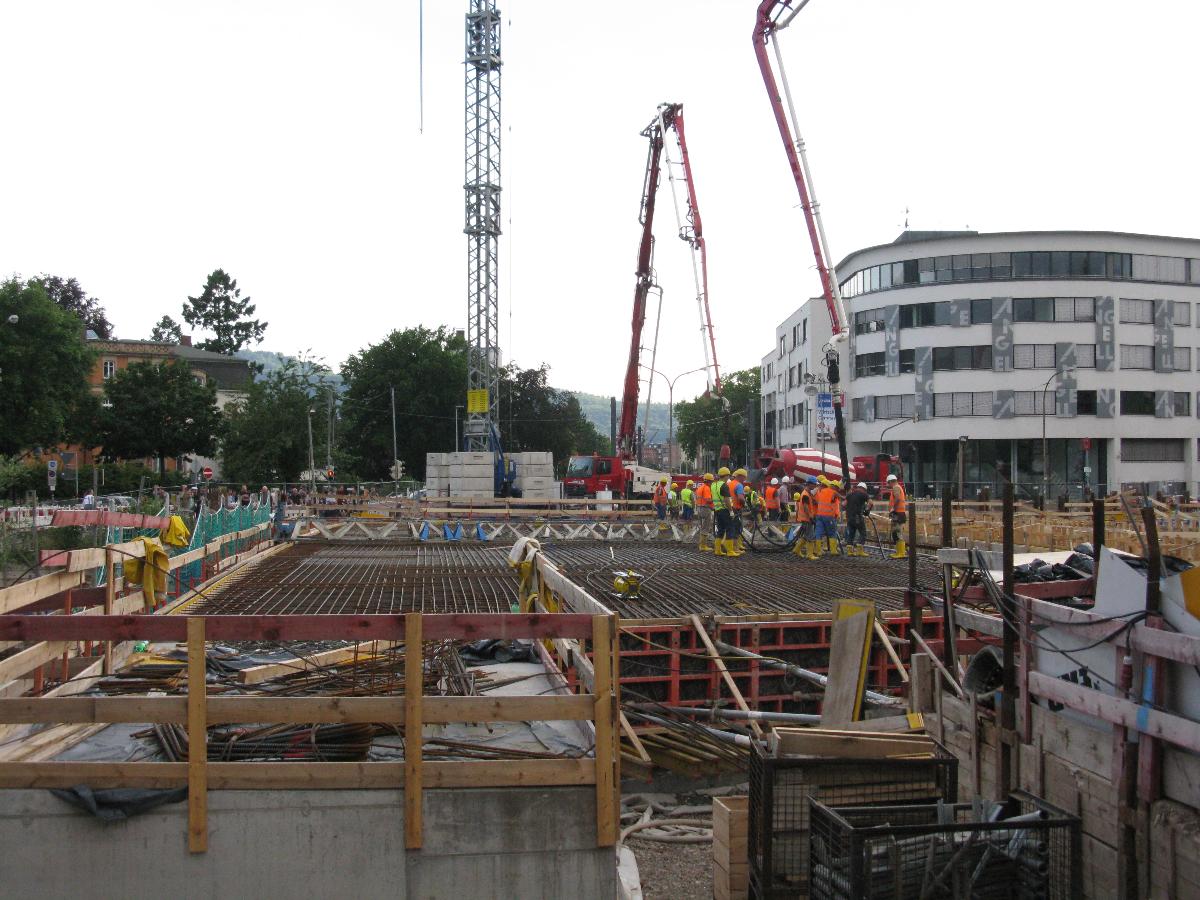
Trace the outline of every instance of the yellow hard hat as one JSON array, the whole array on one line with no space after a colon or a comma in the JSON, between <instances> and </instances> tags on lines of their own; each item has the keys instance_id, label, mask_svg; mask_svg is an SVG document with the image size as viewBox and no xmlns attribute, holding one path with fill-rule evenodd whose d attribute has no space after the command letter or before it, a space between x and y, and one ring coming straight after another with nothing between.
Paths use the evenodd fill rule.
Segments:
<instances>
[{"instance_id":1,"label":"yellow hard hat","mask_svg":"<svg viewBox=\"0 0 1200 900\"><path fill-rule=\"evenodd\" d=\"M730 475L730 470L726 467L722 466L717 473L718 476L726 476Z\"/></svg>"},{"instance_id":2,"label":"yellow hard hat","mask_svg":"<svg viewBox=\"0 0 1200 900\"><path fill-rule=\"evenodd\" d=\"M703 477L703 481L711 481L715 479L712 473L705 473Z\"/></svg>"},{"instance_id":3,"label":"yellow hard hat","mask_svg":"<svg viewBox=\"0 0 1200 900\"><path fill-rule=\"evenodd\" d=\"M747 472L744 468L740 468L736 470L732 473L736 476L747 477Z\"/></svg>"},{"instance_id":4,"label":"yellow hard hat","mask_svg":"<svg viewBox=\"0 0 1200 900\"><path fill-rule=\"evenodd\" d=\"M670 479L669 480L669 476L663 476L663 478L661 479L663 483L668 483Z\"/></svg>"},{"instance_id":5,"label":"yellow hard hat","mask_svg":"<svg viewBox=\"0 0 1200 900\"><path fill-rule=\"evenodd\" d=\"M693 487L694 485L694 481L690 480L689 479L686 483L686 487Z\"/></svg>"}]
</instances>

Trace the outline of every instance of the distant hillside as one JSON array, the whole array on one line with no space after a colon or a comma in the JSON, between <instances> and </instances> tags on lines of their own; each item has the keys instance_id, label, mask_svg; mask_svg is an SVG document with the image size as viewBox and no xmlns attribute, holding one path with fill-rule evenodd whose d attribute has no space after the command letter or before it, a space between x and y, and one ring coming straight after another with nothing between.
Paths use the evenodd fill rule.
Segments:
<instances>
[{"instance_id":1,"label":"distant hillside","mask_svg":"<svg viewBox=\"0 0 1200 900\"><path fill-rule=\"evenodd\" d=\"M611 412L610 397L575 391L566 391L576 396L586 418L594 425L601 434L606 436L610 434ZM646 428L647 432L645 437L647 443L658 443L666 440L669 432L668 424L669 416L668 403L651 403L649 419ZM641 424L646 406L643 401L639 406L637 422ZM620 413L618 397L618 418Z\"/></svg>"},{"instance_id":2,"label":"distant hillside","mask_svg":"<svg viewBox=\"0 0 1200 900\"><path fill-rule=\"evenodd\" d=\"M273 371L283 367L287 361L296 359L296 357L271 351L242 350L235 354L238 357L262 365L262 372L257 376L257 380L261 380ZM333 384L339 393L343 390L343 382L339 373L335 371L328 376L327 381Z\"/></svg>"}]
</instances>

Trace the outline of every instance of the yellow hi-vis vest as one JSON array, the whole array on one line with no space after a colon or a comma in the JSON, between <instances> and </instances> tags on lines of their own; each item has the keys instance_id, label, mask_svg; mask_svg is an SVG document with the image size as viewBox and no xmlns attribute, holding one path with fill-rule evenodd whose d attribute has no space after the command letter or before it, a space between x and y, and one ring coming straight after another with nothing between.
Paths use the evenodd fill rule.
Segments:
<instances>
[{"instance_id":1,"label":"yellow hi-vis vest","mask_svg":"<svg viewBox=\"0 0 1200 900\"><path fill-rule=\"evenodd\" d=\"M714 511L719 511L726 508L727 498L723 497L721 492L727 483L727 478L720 478L713 482L712 489L712 503Z\"/></svg>"}]
</instances>

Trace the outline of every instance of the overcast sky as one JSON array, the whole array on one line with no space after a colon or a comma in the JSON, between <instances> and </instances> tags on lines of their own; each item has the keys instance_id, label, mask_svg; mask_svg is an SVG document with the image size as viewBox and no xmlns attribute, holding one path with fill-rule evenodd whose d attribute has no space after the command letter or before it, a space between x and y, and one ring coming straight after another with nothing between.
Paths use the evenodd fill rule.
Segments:
<instances>
[{"instance_id":1,"label":"overcast sky","mask_svg":"<svg viewBox=\"0 0 1200 900\"><path fill-rule=\"evenodd\" d=\"M0 217L0 273L73 275L105 305L120 337L144 338L163 313L179 318L181 304L217 266L230 271L270 324L261 348L290 353L308 349L335 365L393 329L418 325L464 327L467 303L463 225L463 0L425 0L424 133L419 132L418 2L25 2L0 0L3 202ZM908 207L911 227L998 230L1085 228L1200 236L1195 48L1200 12L1192 3L1011 0L1003 4L944 0L814 0L781 40L834 256L896 238ZM526 366L548 363L556 386L619 395L627 356L646 142L639 134L661 101L682 102L710 257L710 293L720 361L726 370L753 366L772 347L774 325L819 288L796 197L751 46L756 0L503 1L504 228L501 250L501 341L505 358ZM665 181L660 196L656 268L665 293L658 367L667 377L704 364L688 252L678 239ZM680 378L676 399L703 389L703 375Z\"/></svg>"}]
</instances>

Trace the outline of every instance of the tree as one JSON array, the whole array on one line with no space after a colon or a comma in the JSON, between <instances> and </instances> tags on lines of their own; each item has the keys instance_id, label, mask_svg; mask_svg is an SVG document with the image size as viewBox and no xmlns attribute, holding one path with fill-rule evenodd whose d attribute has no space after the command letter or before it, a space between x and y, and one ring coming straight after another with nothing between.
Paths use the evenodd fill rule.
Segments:
<instances>
[{"instance_id":1,"label":"tree","mask_svg":"<svg viewBox=\"0 0 1200 900\"><path fill-rule=\"evenodd\" d=\"M0 454L13 454L39 446L52 446L84 429L89 398L87 380L95 361L95 354L82 338L77 316L51 301L41 280L23 283L15 277L0 284ZM8 321L14 315L19 317L15 324Z\"/></svg>"},{"instance_id":2,"label":"tree","mask_svg":"<svg viewBox=\"0 0 1200 900\"><path fill-rule=\"evenodd\" d=\"M722 382L724 400L714 395L702 395L691 401L681 401L675 404L675 413L678 424L676 435L685 455L693 459L700 459L702 449L714 459L722 444L729 444L733 461L748 462L750 453L756 448L747 446L747 431L751 431L755 444L760 433L760 407L761 380L760 371L756 368L726 374ZM747 422L748 408L750 417L749 428Z\"/></svg>"},{"instance_id":3,"label":"tree","mask_svg":"<svg viewBox=\"0 0 1200 900\"><path fill-rule=\"evenodd\" d=\"M150 337L151 341L179 344L182 342L182 326L168 315L164 315L153 328Z\"/></svg>"},{"instance_id":4,"label":"tree","mask_svg":"<svg viewBox=\"0 0 1200 900\"><path fill-rule=\"evenodd\" d=\"M248 297L242 298L236 281L220 268L208 275L203 292L197 297L189 297L182 310L183 318L189 325L214 332L215 336L197 344L200 349L231 355L252 342L260 343L268 323L251 318L257 309Z\"/></svg>"},{"instance_id":5,"label":"tree","mask_svg":"<svg viewBox=\"0 0 1200 900\"><path fill-rule=\"evenodd\" d=\"M407 471L423 478L426 452L454 449L456 405L464 404L466 377L466 345L464 339L443 327L435 330L419 327L390 333L381 343L368 347L347 359L340 370L346 387L342 397L341 439L349 461L363 478L387 480L392 458L392 429L390 388L395 388L398 451Z\"/></svg>"},{"instance_id":6,"label":"tree","mask_svg":"<svg viewBox=\"0 0 1200 900\"><path fill-rule=\"evenodd\" d=\"M105 383L105 396L108 403L101 416L98 441L107 459L135 459L152 456L158 460L160 470L165 459L194 454L209 455L215 450L221 426L221 415L216 405L216 384L198 382L185 362L174 361L162 364L137 362L118 372Z\"/></svg>"},{"instance_id":7,"label":"tree","mask_svg":"<svg viewBox=\"0 0 1200 900\"><path fill-rule=\"evenodd\" d=\"M251 384L246 395L225 407L226 426L221 445L222 471L227 479L248 483L271 481L298 481L309 462L308 426L309 409L315 409L312 420L314 446L324 448L328 421L322 396L326 390L330 371L325 365L302 356L298 359L285 359L281 367L269 371L264 378Z\"/></svg>"},{"instance_id":8,"label":"tree","mask_svg":"<svg viewBox=\"0 0 1200 900\"><path fill-rule=\"evenodd\" d=\"M74 277L65 279L58 276L44 274L32 281L42 286L50 300L63 309L74 314L83 324L85 328L91 330L100 338L106 339L112 337L112 326L107 318L105 310L96 298L88 296Z\"/></svg>"},{"instance_id":9,"label":"tree","mask_svg":"<svg viewBox=\"0 0 1200 900\"><path fill-rule=\"evenodd\" d=\"M513 364L501 372L499 414L503 448L510 452L537 450L552 452L556 461L564 464L569 456L580 452L607 451L610 440L601 434L584 415L578 400L574 395L550 387L548 382L549 370L544 364L541 368L522 370Z\"/></svg>"}]
</instances>

